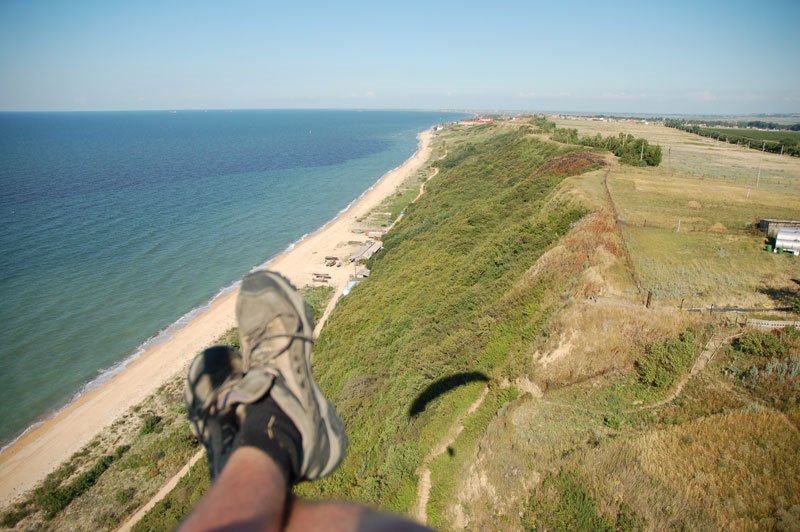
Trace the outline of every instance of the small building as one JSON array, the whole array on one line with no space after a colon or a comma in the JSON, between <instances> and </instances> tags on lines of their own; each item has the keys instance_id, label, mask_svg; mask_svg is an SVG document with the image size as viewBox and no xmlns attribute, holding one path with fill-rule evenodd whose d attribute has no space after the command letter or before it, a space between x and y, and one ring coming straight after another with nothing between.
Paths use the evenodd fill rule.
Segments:
<instances>
[{"instance_id":1,"label":"small building","mask_svg":"<svg viewBox=\"0 0 800 532\"><path fill-rule=\"evenodd\" d=\"M779 229L784 228L800 228L800 220L774 219L761 219L758 226L759 230L765 232L768 237L772 238L776 237Z\"/></svg>"},{"instance_id":2,"label":"small building","mask_svg":"<svg viewBox=\"0 0 800 532\"><path fill-rule=\"evenodd\" d=\"M783 251L792 252L795 256L800 255L800 227L782 227L776 233L774 250L776 253Z\"/></svg>"},{"instance_id":3,"label":"small building","mask_svg":"<svg viewBox=\"0 0 800 532\"><path fill-rule=\"evenodd\" d=\"M367 241L356 251L350 255L349 259L350 263L358 260L366 260L370 258L378 251L382 248L382 242L378 241Z\"/></svg>"}]
</instances>

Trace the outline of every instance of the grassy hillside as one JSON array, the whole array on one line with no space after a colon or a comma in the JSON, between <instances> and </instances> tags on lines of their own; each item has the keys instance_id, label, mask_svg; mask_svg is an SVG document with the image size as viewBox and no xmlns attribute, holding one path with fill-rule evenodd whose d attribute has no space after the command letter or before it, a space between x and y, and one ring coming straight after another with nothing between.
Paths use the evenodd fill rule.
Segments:
<instances>
[{"instance_id":1,"label":"grassy hillside","mask_svg":"<svg viewBox=\"0 0 800 532\"><path fill-rule=\"evenodd\" d=\"M442 379L467 373L480 373L494 390L519 360L514 356L530 337L537 335L553 306L549 287L543 282L520 284L527 269L586 212L576 204L552 197L564 174L536 173L547 160L572 150L524 136L521 131L497 132L484 140L452 149L439 163L440 173L428 186L425 195L409 208L403 221L385 238L384 250L373 260L371 277L356 288L336 309L317 344L315 362L318 379L343 416L352 442L349 454L339 471L330 480L298 489L303 494L348 497L406 512L414 505L416 490L415 472L427 452L480 392L483 386L444 386L416 416L410 413L411 406L424 390ZM494 401L495 409L504 401Z\"/></svg>"}]
</instances>

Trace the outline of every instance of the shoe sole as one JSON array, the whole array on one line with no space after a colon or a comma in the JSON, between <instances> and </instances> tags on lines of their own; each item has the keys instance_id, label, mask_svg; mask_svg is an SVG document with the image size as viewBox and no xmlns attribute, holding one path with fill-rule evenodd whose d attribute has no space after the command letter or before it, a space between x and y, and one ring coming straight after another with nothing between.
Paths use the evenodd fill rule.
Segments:
<instances>
[{"instance_id":1,"label":"shoe sole","mask_svg":"<svg viewBox=\"0 0 800 532\"><path fill-rule=\"evenodd\" d=\"M212 395L215 389L219 387L228 377L236 372L241 372L241 357L228 346L215 346L206 349L193 360L188 370L187 385L184 391L184 399L190 423L191 432L206 446L209 457L209 468L212 479L219 474L227 459L224 455L224 427L214 418L209 418L203 426L198 418L198 412Z\"/></svg>"}]
</instances>

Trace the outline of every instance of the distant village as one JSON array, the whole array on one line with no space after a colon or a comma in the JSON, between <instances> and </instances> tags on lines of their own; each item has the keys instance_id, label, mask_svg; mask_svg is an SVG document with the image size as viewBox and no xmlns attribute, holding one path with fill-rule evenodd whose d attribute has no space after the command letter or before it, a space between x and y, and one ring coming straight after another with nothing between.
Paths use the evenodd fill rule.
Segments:
<instances>
[{"instance_id":1,"label":"distant village","mask_svg":"<svg viewBox=\"0 0 800 532\"><path fill-rule=\"evenodd\" d=\"M595 121L618 122L636 124L650 124L663 122L663 118L639 118L617 117L590 115L578 115L552 114L548 117L569 120L590 120ZM494 122L495 119L517 121L533 115L524 115L521 114L512 116L505 115L487 116L479 116L459 121L457 123L464 126L473 126L482 125ZM444 125L439 125L434 129L439 130L443 129ZM537 116L546 116L541 113Z\"/></svg>"}]
</instances>

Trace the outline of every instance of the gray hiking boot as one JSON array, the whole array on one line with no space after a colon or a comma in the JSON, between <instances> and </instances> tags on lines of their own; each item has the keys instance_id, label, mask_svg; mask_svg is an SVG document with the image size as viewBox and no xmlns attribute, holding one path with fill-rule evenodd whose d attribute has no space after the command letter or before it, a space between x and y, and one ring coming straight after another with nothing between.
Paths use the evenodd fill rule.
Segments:
<instances>
[{"instance_id":1,"label":"gray hiking boot","mask_svg":"<svg viewBox=\"0 0 800 532\"><path fill-rule=\"evenodd\" d=\"M313 378L311 367L314 322L311 312L302 297L288 280L276 273L268 271L257 271L244 278L237 301L236 310L243 355L243 370L252 381L251 390L266 386L272 376L275 382L269 382L269 395L295 426L302 439L302 462L294 473L296 480L312 480L326 476L336 469L344 457L347 444L347 440L343 425L330 402L325 398Z\"/></svg>"},{"instance_id":2,"label":"gray hiking boot","mask_svg":"<svg viewBox=\"0 0 800 532\"><path fill-rule=\"evenodd\" d=\"M234 411L223 402L224 391L229 389L242 378L242 359L240 354L227 346L215 346L205 350L194 358L189 369L187 386L183 394L192 431L206 447L211 478L215 479L224 466L230 454L237 431L237 426Z\"/></svg>"},{"instance_id":3,"label":"gray hiking boot","mask_svg":"<svg viewBox=\"0 0 800 532\"><path fill-rule=\"evenodd\" d=\"M217 478L235 449L241 442L242 431L243 407L263 403L275 381L274 375L258 371L243 374L243 363L241 354L228 346L216 346L206 349L195 357L189 368L187 386L184 392L184 398L192 431L206 448L211 481Z\"/></svg>"}]
</instances>

